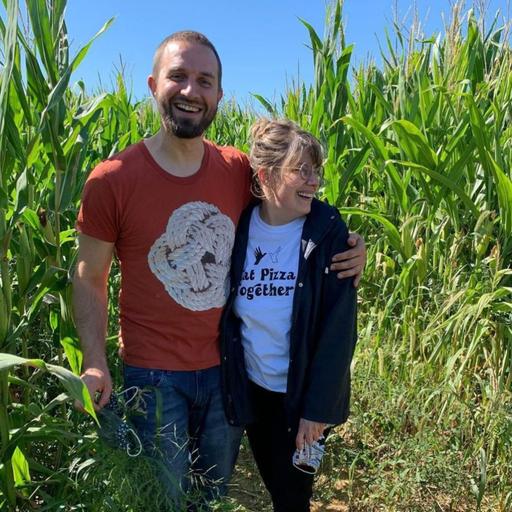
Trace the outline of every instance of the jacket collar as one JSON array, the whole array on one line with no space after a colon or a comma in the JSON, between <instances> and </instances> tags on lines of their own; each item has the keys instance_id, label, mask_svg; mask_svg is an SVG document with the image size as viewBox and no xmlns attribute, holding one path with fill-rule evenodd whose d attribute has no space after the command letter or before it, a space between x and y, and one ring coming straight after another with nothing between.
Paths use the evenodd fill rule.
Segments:
<instances>
[{"instance_id":1,"label":"jacket collar","mask_svg":"<svg viewBox=\"0 0 512 512\"><path fill-rule=\"evenodd\" d=\"M301 253L306 260L311 253L327 234L331 228L332 224L341 217L336 209L319 200L314 198L312 202L310 213L306 216L306 220L303 228L301 246ZM240 249L243 249L241 257L245 258L245 253L247 245L249 226L251 215L255 207L259 205L262 201L258 201L248 207L243 213L240 219L239 226L239 237Z\"/></svg>"},{"instance_id":2,"label":"jacket collar","mask_svg":"<svg viewBox=\"0 0 512 512\"><path fill-rule=\"evenodd\" d=\"M312 202L310 213L307 215L302 234L302 251L306 260L312 251L322 240L327 234L336 220L340 218L338 211L334 208L322 202L315 198Z\"/></svg>"}]
</instances>

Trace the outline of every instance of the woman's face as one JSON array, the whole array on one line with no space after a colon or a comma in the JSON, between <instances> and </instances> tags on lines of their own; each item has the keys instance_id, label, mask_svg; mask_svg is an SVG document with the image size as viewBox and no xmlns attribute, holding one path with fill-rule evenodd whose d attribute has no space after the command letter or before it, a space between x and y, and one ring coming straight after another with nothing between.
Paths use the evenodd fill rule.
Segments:
<instances>
[{"instance_id":1,"label":"woman's face","mask_svg":"<svg viewBox=\"0 0 512 512\"><path fill-rule=\"evenodd\" d=\"M281 168L281 175L272 190L264 190L265 194L264 200L272 211L277 217L281 223L290 222L295 219L306 215L310 212L312 200L316 193L320 184L321 174L321 170L314 167L310 154L306 151L302 151L298 160L289 166Z\"/></svg>"}]
</instances>

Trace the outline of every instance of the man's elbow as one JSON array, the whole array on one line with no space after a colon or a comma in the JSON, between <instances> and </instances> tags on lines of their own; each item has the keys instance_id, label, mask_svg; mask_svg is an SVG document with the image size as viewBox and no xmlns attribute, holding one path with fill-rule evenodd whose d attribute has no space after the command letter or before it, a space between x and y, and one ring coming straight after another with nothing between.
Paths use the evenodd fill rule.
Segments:
<instances>
[{"instance_id":1,"label":"man's elbow","mask_svg":"<svg viewBox=\"0 0 512 512\"><path fill-rule=\"evenodd\" d=\"M108 274L88 272L88 271L79 265L78 264L72 277L71 282L74 296L82 291L93 291L101 293L105 292L107 288Z\"/></svg>"}]
</instances>

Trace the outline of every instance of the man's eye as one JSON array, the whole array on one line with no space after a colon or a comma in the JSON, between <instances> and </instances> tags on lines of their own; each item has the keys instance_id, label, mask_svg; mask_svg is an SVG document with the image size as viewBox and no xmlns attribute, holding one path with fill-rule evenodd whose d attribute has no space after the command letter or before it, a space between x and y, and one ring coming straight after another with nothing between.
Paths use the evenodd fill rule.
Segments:
<instances>
[{"instance_id":1,"label":"man's eye","mask_svg":"<svg viewBox=\"0 0 512 512\"><path fill-rule=\"evenodd\" d=\"M200 85L204 87L211 87L211 85L212 85L210 80L208 80L202 79L204 80L200 80Z\"/></svg>"}]
</instances>

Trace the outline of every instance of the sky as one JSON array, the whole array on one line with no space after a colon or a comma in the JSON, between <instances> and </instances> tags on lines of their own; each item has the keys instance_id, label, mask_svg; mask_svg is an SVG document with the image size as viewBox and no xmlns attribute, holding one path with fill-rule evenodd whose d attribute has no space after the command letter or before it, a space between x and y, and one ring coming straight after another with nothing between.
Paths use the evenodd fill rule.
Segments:
<instances>
[{"instance_id":1,"label":"sky","mask_svg":"<svg viewBox=\"0 0 512 512\"><path fill-rule=\"evenodd\" d=\"M307 46L309 38L306 28L299 22L300 17L313 26L319 35L323 34L327 0L260 0L256 1L202 0L150 0L144 3L137 0L68 0L66 16L72 51L76 51L90 39L110 17L116 17L113 25L95 42L74 76L73 80L84 79L88 92L93 93L100 86L111 90L117 68L123 69L134 98L141 99L148 96L146 80L151 70L151 60L155 49L164 37L177 30L190 29L203 32L216 46L223 64L223 85L225 98L235 97L240 104L253 104L251 93L258 93L271 100L278 100L288 84L298 77L310 84L313 74L312 55ZM415 3L427 35L443 30L443 20L450 12L452 0L345 0L344 15L347 42L355 44L353 63L364 62L373 56L379 61L379 42L384 40L386 27L391 28L394 12L409 26ZM488 5L488 12L493 14L499 9L506 13L508 0L479 0Z\"/></svg>"}]
</instances>

